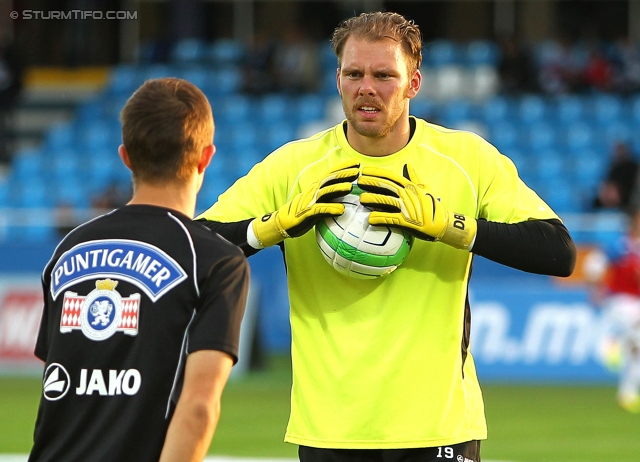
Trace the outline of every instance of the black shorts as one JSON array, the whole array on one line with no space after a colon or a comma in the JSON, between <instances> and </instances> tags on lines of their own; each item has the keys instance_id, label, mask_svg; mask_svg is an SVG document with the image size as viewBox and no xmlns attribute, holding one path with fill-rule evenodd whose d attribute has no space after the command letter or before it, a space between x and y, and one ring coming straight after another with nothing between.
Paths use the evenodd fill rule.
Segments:
<instances>
[{"instance_id":1,"label":"black shorts","mask_svg":"<svg viewBox=\"0 0 640 462\"><path fill-rule=\"evenodd\" d=\"M299 458L301 462L449 462L481 462L480 455L480 441L476 440L447 446L424 448L396 449L330 449L299 446Z\"/></svg>"}]
</instances>

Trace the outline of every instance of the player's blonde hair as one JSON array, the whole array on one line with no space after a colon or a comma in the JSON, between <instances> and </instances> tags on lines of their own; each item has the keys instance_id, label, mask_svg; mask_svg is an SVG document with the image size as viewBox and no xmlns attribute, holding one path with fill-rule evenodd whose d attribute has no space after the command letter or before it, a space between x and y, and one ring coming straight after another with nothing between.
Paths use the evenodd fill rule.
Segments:
<instances>
[{"instance_id":1,"label":"player's blonde hair","mask_svg":"<svg viewBox=\"0 0 640 462\"><path fill-rule=\"evenodd\" d=\"M203 149L213 143L214 125L211 107L205 95L196 86L185 80L174 78L161 78L146 81L128 100L120 114L123 142L129 156L134 180L155 183L167 181L185 182L200 160Z\"/></svg>"},{"instance_id":2,"label":"player's blonde hair","mask_svg":"<svg viewBox=\"0 0 640 462\"><path fill-rule=\"evenodd\" d=\"M338 65L340 66L344 46L350 35L372 41L376 41L386 38L390 38L401 43L409 64L409 71L412 72L420 68L422 61L422 35L417 24L412 20L408 20L400 14L391 12L369 12L342 21L334 31L331 40L334 51L338 59Z\"/></svg>"}]
</instances>

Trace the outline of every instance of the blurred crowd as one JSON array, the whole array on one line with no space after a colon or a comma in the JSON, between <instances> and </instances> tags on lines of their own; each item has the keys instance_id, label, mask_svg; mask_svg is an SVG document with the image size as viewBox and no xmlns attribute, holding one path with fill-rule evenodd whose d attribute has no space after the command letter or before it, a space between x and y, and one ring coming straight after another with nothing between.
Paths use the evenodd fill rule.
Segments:
<instances>
[{"instance_id":1,"label":"blurred crowd","mask_svg":"<svg viewBox=\"0 0 640 462\"><path fill-rule=\"evenodd\" d=\"M602 92L612 92L627 95L640 91L640 45L623 36L613 41L584 41L563 36L555 40L550 40L528 46L511 37L499 39L500 49L500 57L498 65L502 91L507 94L527 92L557 95L569 93Z\"/></svg>"}]
</instances>

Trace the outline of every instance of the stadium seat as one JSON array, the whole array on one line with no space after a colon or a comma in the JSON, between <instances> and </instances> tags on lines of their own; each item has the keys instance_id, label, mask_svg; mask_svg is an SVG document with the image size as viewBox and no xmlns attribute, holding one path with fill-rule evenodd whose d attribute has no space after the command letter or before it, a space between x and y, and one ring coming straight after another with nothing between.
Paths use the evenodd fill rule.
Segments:
<instances>
[{"instance_id":1,"label":"stadium seat","mask_svg":"<svg viewBox=\"0 0 640 462\"><path fill-rule=\"evenodd\" d=\"M559 98L555 109L556 111L556 119L562 124L566 125L579 122L584 119L586 111L584 101L582 97L574 95L567 95Z\"/></svg>"},{"instance_id":2,"label":"stadium seat","mask_svg":"<svg viewBox=\"0 0 640 462\"><path fill-rule=\"evenodd\" d=\"M532 162L534 166L537 179L539 184L564 184L563 176L565 172L564 160L561 154L553 149L551 146L545 150L537 153L533 155Z\"/></svg>"},{"instance_id":3,"label":"stadium seat","mask_svg":"<svg viewBox=\"0 0 640 462\"><path fill-rule=\"evenodd\" d=\"M509 152L520 148L519 143L520 143L519 132L515 124L511 122L504 121L493 125L490 129L489 136L489 141L500 151L508 155Z\"/></svg>"},{"instance_id":4,"label":"stadium seat","mask_svg":"<svg viewBox=\"0 0 640 462\"><path fill-rule=\"evenodd\" d=\"M545 122L538 122L529 126L527 130L528 132L528 142L531 152L538 153L545 151L557 146L556 132L553 126Z\"/></svg>"},{"instance_id":5,"label":"stadium seat","mask_svg":"<svg viewBox=\"0 0 640 462\"><path fill-rule=\"evenodd\" d=\"M211 72L210 80L210 84L208 88L213 95L218 96L231 95L240 91L243 83L243 77L241 71L235 68L226 68L217 70Z\"/></svg>"},{"instance_id":6,"label":"stadium seat","mask_svg":"<svg viewBox=\"0 0 640 462\"><path fill-rule=\"evenodd\" d=\"M65 151L60 151L56 156L52 158L48 166L48 172L51 177L52 178L59 181L70 181L79 177L81 170L81 163L79 155L73 150L70 149Z\"/></svg>"},{"instance_id":7,"label":"stadium seat","mask_svg":"<svg viewBox=\"0 0 640 462\"><path fill-rule=\"evenodd\" d=\"M267 148L266 149L265 155L270 152L291 141L295 140L297 133L295 127L291 124L283 121L279 123L265 127L265 132L264 143L260 143Z\"/></svg>"},{"instance_id":8,"label":"stadium seat","mask_svg":"<svg viewBox=\"0 0 640 462\"><path fill-rule=\"evenodd\" d=\"M175 69L170 66L166 64L162 64L156 63L141 68L140 73L143 81L160 78L169 77L174 77L176 73Z\"/></svg>"},{"instance_id":9,"label":"stadium seat","mask_svg":"<svg viewBox=\"0 0 640 462\"><path fill-rule=\"evenodd\" d=\"M571 162L573 173L573 181L576 181L580 185L590 188L595 192L595 189L606 173L607 162L607 158L599 153L587 149L574 159Z\"/></svg>"},{"instance_id":10,"label":"stadium seat","mask_svg":"<svg viewBox=\"0 0 640 462\"><path fill-rule=\"evenodd\" d=\"M217 122L218 120L223 124L231 125L244 122L250 118L252 109L250 98L244 95L230 95L220 99L214 110L214 115Z\"/></svg>"},{"instance_id":11,"label":"stadium seat","mask_svg":"<svg viewBox=\"0 0 640 462\"><path fill-rule=\"evenodd\" d=\"M465 63L469 66L473 67L478 66L487 66L494 67L497 65L500 53L496 42L487 40L475 40L468 42L464 48L464 53Z\"/></svg>"},{"instance_id":12,"label":"stadium seat","mask_svg":"<svg viewBox=\"0 0 640 462\"><path fill-rule=\"evenodd\" d=\"M467 100L458 98L445 102L439 114L439 118L446 127L457 128L462 123L470 120L474 117L472 104Z\"/></svg>"},{"instance_id":13,"label":"stadium seat","mask_svg":"<svg viewBox=\"0 0 640 462\"><path fill-rule=\"evenodd\" d=\"M229 67L233 67L239 65L244 56L245 52L244 46L238 41L231 39L218 39L208 45L206 53L208 59L214 66Z\"/></svg>"},{"instance_id":14,"label":"stadium seat","mask_svg":"<svg viewBox=\"0 0 640 462\"><path fill-rule=\"evenodd\" d=\"M495 67L483 65L474 67L467 72L468 76L469 86L467 94L471 99L478 101L482 101L494 96L498 93L500 85L500 77Z\"/></svg>"},{"instance_id":15,"label":"stadium seat","mask_svg":"<svg viewBox=\"0 0 640 462\"><path fill-rule=\"evenodd\" d=\"M595 137L592 129L586 123L577 123L569 125L566 131L566 145L569 151L577 153L588 150L593 148L595 140Z\"/></svg>"},{"instance_id":16,"label":"stadium seat","mask_svg":"<svg viewBox=\"0 0 640 462\"><path fill-rule=\"evenodd\" d=\"M541 196L554 211L559 214L574 213L580 212L582 207L581 197L575 193L572 187L568 184L564 182L559 182L561 183L549 184L543 188Z\"/></svg>"},{"instance_id":17,"label":"stadium seat","mask_svg":"<svg viewBox=\"0 0 640 462\"><path fill-rule=\"evenodd\" d=\"M547 109L545 100L541 96L533 95L526 95L520 101L518 107L518 115L521 122L527 124L535 123L544 120L547 114Z\"/></svg>"},{"instance_id":18,"label":"stadium seat","mask_svg":"<svg viewBox=\"0 0 640 462\"><path fill-rule=\"evenodd\" d=\"M299 125L305 124L311 122L320 121L325 118L325 99L317 94L304 94L296 97L293 102L293 108L290 115L297 120L295 122Z\"/></svg>"},{"instance_id":19,"label":"stadium seat","mask_svg":"<svg viewBox=\"0 0 640 462\"><path fill-rule=\"evenodd\" d=\"M594 97L592 101L593 111L593 116L597 124L608 124L617 121L623 117L623 104L619 97L607 94L608 95L598 95Z\"/></svg>"},{"instance_id":20,"label":"stadium seat","mask_svg":"<svg viewBox=\"0 0 640 462\"><path fill-rule=\"evenodd\" d=\"M434 72L434 80L433 95L437 101L444 101L460 97L460 95L465 95L469 89L467 75L465 71L460 65L452 64L439 66Z\"/></svg>"},{"instance_id":21,"label":"stadium seat","mask_svg":"<svg viewBox=\"0 0 640 462\"><path fill-rule=\"evenodd\" d=\"M64 122L65 123L57 123L50 127L45 136L45 149L50 150L66 149L72 147L75 141L75 132L72 124Z\"/></svg>"},{"instance_id":22,"label":"stadium seat","mask_svg":"<svg viewBox=\"0 0 640 462\"><path fill-rule=\"evenodd\" d=\"M495 96L488 99L481 104L480 111L480 115L485 124L490 126L499 122L512 120L513 114L513 104L511 100L503 96Z\"/></svg>"},{"instance_id":23,"label":"stadium seat","mask_svg":"<svg viewBox=\"0 0 640 462\"><path fill-rule=\"evenodd\" d=\"M50 207L53 205L51 196L49 194L44 181L39 181L25 182L22 181L13 183L10 187L8 198L8 203L10 207L21 208L45 208Z\"/></svg>"},{"instance_id":24,"label":"stadium seat","mask_svg":"<svg viewBox=\"0 0 640 462\"><path fill-rule=\"evenodd\" d=\"M142 83L143 79L141 76L137 67L130 65L122 64L112 68L111 73L106 91L107 94L112 95L124 95L128 96Z\"/></svg>"},{"instance_id":25,"label":"stadium seat","mask_svg":"<svg viewBox=\"0 0 640 462\"><path fill-rule=\"evenodd\" d=\"M449 65L460 65L464 62L461 56L460 46L452 40L439 39L426 45L423 49L423 53L425 56L427 65L436 68Z\"/></svg>"},{"instance_id":26,"label":"stadium seat","mask_svg":"<svg viewBox=\"0 0 640 462\"><path fill-rule=\"evenodd\" d=\"M618 120L604 126L602 130L605 147L610 152L617 143L632 143L633 127L624 120Z\"/></svg>"},{"instance_id":27,"label":"stadium seat","mask_svg":"<svg viewBox=\"0 0 640 462\"><path fill-rule=\"evenodd\" d=\"M334 52L332 44L328 41L323 41L318 48L318 56L320 67L321 72L331 73L331 74L335 75L338 66L337 62L337 58Z\"/></svg>"},{"instance_id":28,"label":"stadium seat","mask_svg":"<svg viewBox=\"0 0 640 462\"><path fill-rule=\"evenodd\" d=\"M20 182L27 182L36 181L44 175L45 169L45 162L43 153L37 149L22 149L15 154L12 161L10 173L12 178Z\"/></svg>"},{"instance_id":29,"label":"stadium seat","mask_svg":"<svg viewBox=\"0 0 640 462\"><path fill-rule=\"evenodd\" d=\"M188 39L183 39L174 44L171 50L171 55L170 55L172 62L182 65L188 64L192 64L204 61L206 54L206 43L200 39L192 38L186 38Z\"/></svg>"},{"instance_id":30,"label":"stadium seat","mask_svg":"<svg viewBox=\"0 0 640 462\"><path fill-rule=\"evenodd\" d=\"M277 93L260 96L256 102L256 107L252 114L254 114L260 124L277 124L283 121L291 118L290 111L291 102L289 97L285 95Z\"/></svg>"},{"instance_id":31,"label":"stadium seat","mask_svg":"<svg viewBox=\"0 0 640 462\"><path fill-rule=\"evenodd\" d=\"M52 195L55 204L70 206L76 209L86 209L90 207L91 203L90 199L91 195L89 191L85 186L86 184L80 176L79 174L71 178L62 178L58 181L54 182L52 186Z\"/></svg>"},{"instance_id":32,"label":"stadium seat","mask_svg":"<svg viewBox=\"0 0 640 462\"><path fill-rule=\"evenodd\" d=\"M206 94L208 93L211 78L212 70L205 67L199 66L191 66L184 69L178 73L179 76L195 85L199 88Z\"/></svg>"},{"instance_id":33,"label":"stadium seat","mask_svg":"<svg viewBox=\"0 0 640 462\"><path fill-rule=\"evenodd\" d=\"M112 127L106 122L97 120L90 122L85 126L81 128L80 133L77 134L77 147L82 150L89 152L103 149L112 146L116 148L119 144L119 139L114 139L114 135L112 132Z\"/></svg>"}]
</instances>

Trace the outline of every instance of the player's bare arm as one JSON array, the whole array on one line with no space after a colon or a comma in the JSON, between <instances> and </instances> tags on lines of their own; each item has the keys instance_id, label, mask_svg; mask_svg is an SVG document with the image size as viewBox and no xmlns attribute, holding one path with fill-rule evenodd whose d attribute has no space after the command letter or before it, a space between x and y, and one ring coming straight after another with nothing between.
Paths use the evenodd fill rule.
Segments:
<instances>
[{"instance_id":1,"label":"player's bare arm","mask_svg":"<svg viewBox=\"0 0 640 462\"><path fill-rule=\"evenodd\" d=\"M211 442L220 414L220 400L222 392L227 381L233 364L233 359L226 353L214 350L201 350L192 353L188 356L185 369L184 385L169 427L159 462L201 462L205 457Z\"/></svg>"}]
</instances>

